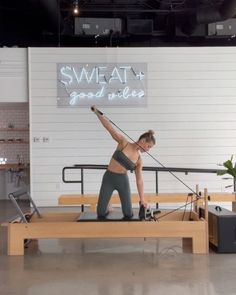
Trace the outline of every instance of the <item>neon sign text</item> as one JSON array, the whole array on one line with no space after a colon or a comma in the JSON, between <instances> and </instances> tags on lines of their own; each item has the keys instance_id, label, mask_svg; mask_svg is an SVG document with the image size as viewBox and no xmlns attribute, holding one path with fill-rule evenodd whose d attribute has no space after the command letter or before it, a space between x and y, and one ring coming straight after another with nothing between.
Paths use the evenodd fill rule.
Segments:
<instances>
[{"instance_id":1,"label":"neon sign text","mask_svg":"<svg viewBox=\"0 0 236 295\"><path fill-rule=\"evenodd\" d=\"M58 92L58 106L90 106L92 103L106 105L140 105L142 106L146 104L146 80L147 66L144 62L137 64L80 64L57 64L58 82L57 88Z\"/></svg>"}]
</instances>

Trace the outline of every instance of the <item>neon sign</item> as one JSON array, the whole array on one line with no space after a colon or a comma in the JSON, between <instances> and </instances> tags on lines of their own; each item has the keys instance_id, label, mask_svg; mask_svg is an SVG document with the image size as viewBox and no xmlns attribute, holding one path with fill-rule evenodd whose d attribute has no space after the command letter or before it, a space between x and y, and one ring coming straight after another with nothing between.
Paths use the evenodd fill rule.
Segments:
<instances>
[{"instance_id":1,"label":"neon sign","mask_svg":"<svg viewBox=\"0 0 236 295\"><path fill-rule=\"evenodd\" d=\"M112 64L91 63L69 64L59 63L57 66L57 105L60 106L68 107L91 106L92 104L110 106L145 106L146 102L147 65L146 63Z\"/></svg>"}]
</instances>

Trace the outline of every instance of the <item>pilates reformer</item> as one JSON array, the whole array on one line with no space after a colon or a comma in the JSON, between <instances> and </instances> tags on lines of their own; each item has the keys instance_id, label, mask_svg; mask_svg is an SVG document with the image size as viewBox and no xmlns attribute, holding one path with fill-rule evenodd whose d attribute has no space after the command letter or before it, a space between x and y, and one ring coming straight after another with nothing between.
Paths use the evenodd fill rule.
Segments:
<instances>
[{"instance_id":1,"label":"pilates reformer","mask_svg":"<svg viewBox=\"0 0 236 295\"><path fill-rule=\"evenodd\" d=\"M4 225L8 226L8 255L24 255L24 250L23 243L24 239L34 239L73 238L121 238L132 237L137 238L150 237L154 238L163 237L171 237L192 238L192 249L193 253L208 253L208 247L207 200L206 193L204 193L204 200L206 216L205 219L199 217L197 210L197 203L202 197L187 185L178 177L173 172L169 171L174 177L188 188L192 195L192 199L189 203L187 195L185 205L173 210L165 210L161 212L147 212L144 208L140 208L138 219L130 220L122 220L105 222L95 219L91 226L91 220L83 220L86 213L71 213L67 212L63 213L57 213L33 214L29 221L17 223L12 222ZM194 211L186 212L186 205L195 203ZM113 122L106 117L113 125L121 131L134 142L136 142ZM167 168L150 154L146 151L149 156L162 167ZM102 116L106 116L101 111L97 110ZM184 208L183 213L177 210Z\"/></svg>"},{"instance_id":2,"label":"pilates reformer","mask_svg":"<svg viewBox=\"0 0 236 295\"><path fill-rule=\"evenodd\" d=\"M171 210L163 210L160 212L148 212L140 216L140 209L131 221L122 219L121 213L114 212L107 218L106 222L97 219L95 212L63 212L41 213L37 208L33 210L38 214L30 214L30 218L26 220L18 218L2 225L7 227L8 239L8 255L24 255L25 250L24 245L24 240L53 239L69 239L74 238L78 239L89 238L143 238L182 238L183 242L187 239L192 239L192 252L204 254L208 253L208 232L207 213L205 218L199 217L198 212L194 210L191 212L177 211L170 214ZM205 205L205 212L207 212L207 195L206 191L204 195ZM156 221L149 216L157 216ZM200 202L196 198L196 203Z\"/></svg>"}]
</instances>

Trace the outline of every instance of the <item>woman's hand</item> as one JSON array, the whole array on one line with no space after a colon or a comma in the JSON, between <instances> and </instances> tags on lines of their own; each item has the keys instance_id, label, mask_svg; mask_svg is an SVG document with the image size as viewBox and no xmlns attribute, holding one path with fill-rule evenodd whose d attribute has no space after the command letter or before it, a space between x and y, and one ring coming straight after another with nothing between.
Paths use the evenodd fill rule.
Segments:
<instances>
[{"instance_id":1,"label":"woman's hand","mask_svg":"<svg viewBox=\"0 0 236 295\"><path fill-rule=\"evenodd\" d=\"M94 105L90 107L91 111L94 111L92 112L96 113L96 106Z\"/></svg>"},{"instance_id":2,"label":"woman's hand","mask_svg":"<svg viewBox=\"0 0 236 295\"><path fill-rule=\"evenodd\" d=\"M92 107L91 105L91 109L96 115L100 115L103 116L103 113L99 110L97 109L95 105L93 105Z\"/></svg>"},{"instance_id":3,"label":"woman's hand","mask_svg":"<svg viewBox=\"0 0 236 295\"><path fill-rule=\"evenodd\" d=\"M147 202L145 200L141 200L140 203L140 205L142 205L146 208L148 208L149 207Z\"/></svg>"}]
</instances>

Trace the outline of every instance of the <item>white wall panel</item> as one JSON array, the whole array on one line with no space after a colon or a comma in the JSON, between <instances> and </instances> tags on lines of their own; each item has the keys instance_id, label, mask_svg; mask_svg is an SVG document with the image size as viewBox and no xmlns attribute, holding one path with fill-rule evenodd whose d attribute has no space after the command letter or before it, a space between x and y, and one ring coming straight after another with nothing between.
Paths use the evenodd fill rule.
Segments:
<instances>
[{"instance_id":1,"label":"white wall panel","mask_svg":"<svg viewBox=\"0 0 236 295\"><path fill-rule=\"evenodd\" d=\"M28 95L27 72L27 49L21 48L0 48L0 90L1 88L0 97L0 102L7 103L11 103L28 102Z\"/></svg>"},{"instance_id":2,"label":"white wall panel","mask_svg":"<svg viewBox=\"0 0 236 295\"><path fill-rule=\"evenodd\" d=\"M108 164L111 155L116 145L88 108L57 108L57 82L56 63L62 63L97 62L101 63L144 62L148 63L148 103L146 108L121 108L107 107L101 108L115 123L136 140L140 134L149 129L155 130L157 135L157 145L150 153L164 165L169 167L218 168L217 164L223 162L235 153L236 141L236 49L232 47L204 47L200 48L33 48L29 49L30 71L30 105L32 141L31 147L32 177L32 195L38 205L56 205L58 196L67 192L74 193L79 192L80 184L67 184L62 182L61 173L63 167L78 164ZM231 183L215 175L192 174L186 175L176 174L194 189L196 184L200 185L201 191L205 186L211 191L226 191L225 186ZM159 188L161 192L179 191L189 191L169 173L160 173L159 180ZM89 170L85 174L85 191L93 193L98 192L103 171ZM155 192L155 182L154 173L144 172L145 192ZM144 166L158 166L158 163L146 155L143 155ZM132 191L136 191L134 175L130 175ZM75 178L79 176L79 172L72 171L68 176ZM39 137L40 143L33 142L33 137ZM44 137L50 140L46 143L42 141Z\"/></svg>"}]
</instances>

